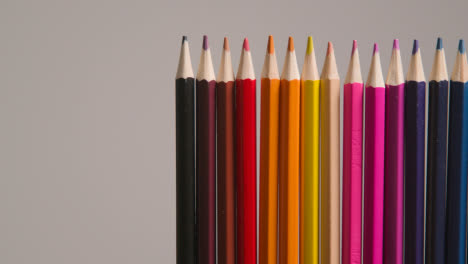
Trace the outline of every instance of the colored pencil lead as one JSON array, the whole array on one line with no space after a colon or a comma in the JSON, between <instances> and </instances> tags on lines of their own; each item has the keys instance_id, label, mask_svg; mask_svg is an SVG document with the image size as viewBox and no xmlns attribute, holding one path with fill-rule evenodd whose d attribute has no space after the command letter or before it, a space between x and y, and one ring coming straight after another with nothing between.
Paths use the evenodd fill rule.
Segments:
<instances>
[{"instance_id":1,"label":"colored pencil lead","mask_svg":"<svg viewBox=\"0 0 468 264\"><path fill-rule=\"evenodd\" d=\"M224 50L229 51L230 49L228 39L226 36L224 39L223 48Z\"/></svg>"},{"instance_id":2,"label":"colored pencil lead","mask_svg":"<svg viewBox=\"0 0 468 264\"><path fill-rule=\"evenodd\" d=\"M203 48L204 50L208 50L209 46L208 42L208 38L205 34L203 37Z\"/></svg>"},{"instance_id":3,"label":"colored pencil lead","mask_svg":"<svg viewBox=\"0 0 468 264\"><path fill-rule=\"evenodd\" d=\"M459 48L458 48L460 53L463 54L465 52L465 48L464 41L463 39L460 39L459 44Z\"/></svg>"},{"instance_id":4,"label":"colored pencil lead","mask_svg":"<svg viewBox=\"0 0 468 264\"><path fill-rule=\"evenodd\" d=\"M289 37L288 44L288 50L290 51L294 51L294 41L292 37Z\"/></svg>"},{"instance_id":5,"label":"colored pencil lead","mask_svg":"<svg viewBox=\"0 0 468 264\"><path fill-rule=\"evenodd\" d=\"M313 51L313 40L311 36L308 37L307 45L306 54L311 54Z\"/></svg>"},{"instance_id":6,"label":"colored pencil lead","mask_svg":"<svg viewBox=\"0 0 468 264\"><path fill-rule=\"evenodd\" d=\"M273 54L274 52L274 42L273 37L271 34L268 39L268 43L267 50L269 54Z\"/></svg>"},{"instance_id":7,"label":"colored pencil lead","mask_svg":"<svg viewBox=\"0 0 468 264\"><path fill-rule=\"evenodd\" d=\"M443 43L442 38L439 37L437 40L437 44L436 49L439 50L443 48Z\"/></svg>"},{"instance_id":8,"label":"colored pencil lead","mask_svg":"<svg viewBox=\"0 0 468 264\"><path fill-rule=\"evenodd\" d=\"M245 38L244 41L243 45L243 49L247 51L250 51L249 42L247 38Z\"/></svg>"},{"instance_id":9,"label":"colored pencil lead","mask_svg":"<svg viewBox=\"0 0 468 264\"><path fill-rule=\"evenodd\" d=\"M399 50L400 49L399 44L399 40L398 39L394 39L393 45L393 49L395 49Z\"/></svg>"}]
</instances>

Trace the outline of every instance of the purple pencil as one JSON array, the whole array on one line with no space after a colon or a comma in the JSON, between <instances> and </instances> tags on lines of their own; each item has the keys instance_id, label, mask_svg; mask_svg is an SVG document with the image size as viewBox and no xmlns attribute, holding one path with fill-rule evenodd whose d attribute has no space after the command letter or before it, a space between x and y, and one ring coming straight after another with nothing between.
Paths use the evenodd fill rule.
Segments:
<instances>
[{"instance_id":1,"label":"purple pencil","mask_svg":"<svg viewBox=\"0 0 468 264\"><path fill-rule=\"evenodd\" d=\"M385 171L384 204L384 229L383 260L384 264L403 264L403 208L404 142L404 90L405 84L398 40L394 40L392 55L386 82L386 104L385 149Z\"/></svg>"}]
</instances>

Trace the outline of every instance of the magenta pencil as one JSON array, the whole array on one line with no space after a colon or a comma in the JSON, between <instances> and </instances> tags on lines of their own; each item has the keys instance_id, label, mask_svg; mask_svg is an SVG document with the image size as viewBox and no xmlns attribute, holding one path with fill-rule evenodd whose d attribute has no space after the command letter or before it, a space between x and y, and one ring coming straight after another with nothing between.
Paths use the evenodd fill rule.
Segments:
<instances>
[{"instance_id":1,"label":"magenta pencil","mask_svg":"<svg viewBox=\"0 0 468 264\"><path fill-rule=\"evenodd\" d=\"M359 56L356 39L353 43L352 53L344 86L343 149L343 209L342 232L342 263L347 264L360 263L361 259L361 232L362 174L362 139L363 135L362 131L363 123L363 82L360 67Z\"/></svg>"},{"instance_id":2,"label":"magenta pencil","mask_svg":"<svg viewBox=\"0 0 468 264\"><path fill-rule=\"evenodd\" d=\"M385 152L384 148L385 142L385 86L383 78L378 47L375 43L372 60L366 85L365 137L365 158L364 165L365 169L364 173L365 181L364 201L363 248L363 264L381 264L383 257L383 230L384 182L384 159Z\"/></svg>"},{"instance_id":3,"label":"magenta pencil","mask_svg":"<svg viewBox=\"0 0 468 264\"><path fill-rule=\"evenodd\" d=\"M386 83L386 119L385 134L385 168L384 213L384 241L383 264L401 264L403 261L403 200L404 151L404 108L405 84L398 40L395 39L388 73Z\"/></svg>"}]
</instances>

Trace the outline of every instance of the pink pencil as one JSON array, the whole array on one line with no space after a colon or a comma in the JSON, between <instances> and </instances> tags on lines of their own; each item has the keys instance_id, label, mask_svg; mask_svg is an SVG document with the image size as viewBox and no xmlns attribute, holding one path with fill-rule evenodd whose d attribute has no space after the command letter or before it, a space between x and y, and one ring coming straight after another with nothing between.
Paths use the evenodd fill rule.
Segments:
<instances>
[{"instance_id":1,"label":"pink pencil","mask_svg":"<svg viewBox=\"0 0 468 264\"><path fill-rule=\"evenodd\" d=\"M383 264L402 264L403 260L403 196L404 152L404 106L405 82L401 60L398 40L395 38L386 84L386 101L385 164L385 169L384 228L384 251L383 255L384 259Z\"/></svg>"},{"instance_id":2,"label":"pink pencil","mask_svg":"<svg viewBox=\"0 0 468 264\"><path fill-rule=\"evenodd\" d=\"M349 264L360 263L361 259L361 212L362 195L362 153L363 97L363 82L361 74L358 49L356 39L353 43L352 53L347 75L344 83L344 108L343 147L343 205L342 248L342 264Z\"/></svg>"},{"instance_id":3,"label":"pink pencil","mask_svg":"<svg viewBox=\"0 0 468 264\"><path fill-rule=\"evenodd\" d=\"M365 140L365 160L364 164L365 170L364 175L365 179L364 206L363 261L364 264L382 264L383 255L382 251L383 247L383 227L384 185L384 163L385 125L385 86L383 78L378 47L377 44L374 44L374 51L366 85Z\"/></svg>"}]
</instances>

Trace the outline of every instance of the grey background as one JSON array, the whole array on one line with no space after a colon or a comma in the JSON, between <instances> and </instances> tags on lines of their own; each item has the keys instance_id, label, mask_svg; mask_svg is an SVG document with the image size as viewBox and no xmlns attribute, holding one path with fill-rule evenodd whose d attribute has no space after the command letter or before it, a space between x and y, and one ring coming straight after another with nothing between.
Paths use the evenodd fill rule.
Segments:
<instances>
[{"instance_id":1,"label":"grey background","mask_svg":"<svg viewBox=\"0 0 468 264\"><path fill-rule=\"evenodd\" d=\"M196 73L203 33L209 35L216 71L219 64L223 36L230 37L234 66L236 70L243 36L249 37L257 78L261 72L268 34L274 34L280 68L283 61L288 35L295 37L299 67L302 67L307 35L313 34L319 67L323 64L327 41L333 41L341 77L345 76L353 38L359 41L363 76L366 80L373 42L380 43L383 69L386 74L393 38L400 37L404 68L408 66L412 40L418 38L421 44L426 75L430 73L436 37L442 36L445 42L449 72L453 66L458 37L468 37L468 1L241 1L114 1L107 0L59 1L1 0L0 5L0 263L8 264L31 263L39 264L78 263L175 263L175 174L174 79L178 60L181 37L184 33L189 36L193 65Z\"/></svg>"}]
</instances>

